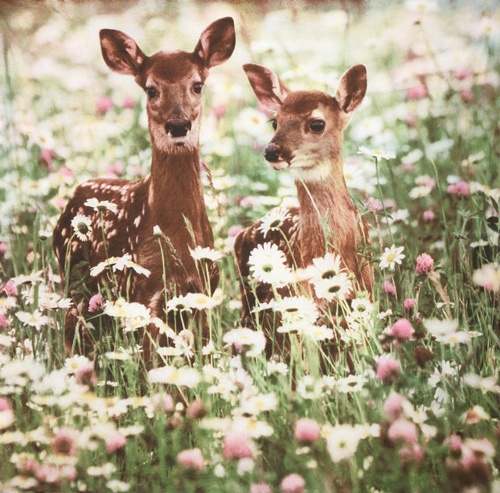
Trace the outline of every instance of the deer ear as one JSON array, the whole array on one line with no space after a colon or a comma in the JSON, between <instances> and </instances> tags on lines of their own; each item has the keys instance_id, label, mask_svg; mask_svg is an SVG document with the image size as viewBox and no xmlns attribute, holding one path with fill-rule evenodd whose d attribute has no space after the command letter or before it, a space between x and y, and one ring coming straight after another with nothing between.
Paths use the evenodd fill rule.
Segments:
<instances>
[{"instance_id":1,"label":"deer ear","mask_svg":"<svg viewBox=\"0 0 500 493\"><path fill-rule=\"evenodd\" d=\"M344 112L350 113L356 109L361 103L365 95L367 87L367 72L364 65L356 65L345 72L340 81L338 89L335 98Z\"/></svg>"},{"instance_id":2,"label":"deer ear","mask_svg":"<svg viewBox=\"0 0 500 493\"><path fill-rule=\"evenodd\" d=\"M120 31L109 29L102 29L99 34L103 59L112 70L122 74L131 75L137 75L139 68L147 57L132 38Z\"/></svg>"},{"instance_id":3,"label":"deer ear","mask_svg":"<svg viewBox=\"0 0 500 493\"><path fill-rule=\"evenodd\" d=\"M210 68L226 61L233 53L235 46L235 31L234 22L231 17L226 17L216 21L211 24L201 33L200 38L195 48L194 53L200 57L204 62L206 68Z\"/></svg>"},{"instance_id":4,"label":"deer ear","mask_svg":"<svg viewBox=\"0 0 500 493\"><path fill-rule=\"evenodd\" d=\"M261 66L253 64L245 64L243 67L252 88L259 102L266 108L274 112L275 112L280 108L290 91L288 87L279 79L279 77L270 70Z\"/></svg>"}]
</instances>

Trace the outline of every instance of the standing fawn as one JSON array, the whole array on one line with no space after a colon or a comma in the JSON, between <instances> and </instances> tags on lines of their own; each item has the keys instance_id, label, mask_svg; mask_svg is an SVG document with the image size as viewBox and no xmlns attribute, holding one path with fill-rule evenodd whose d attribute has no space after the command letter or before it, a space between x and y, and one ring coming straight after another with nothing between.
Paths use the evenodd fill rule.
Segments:
<instances>
[{"instance_id":1,"label":"standing fawn","mask_svg":"<svg viewBox=\"0 0 500 493\"><path fill-rule=\"evenodd\" d=\"M147 57L132 38L120 31L105 29L100 31L101 50L105 63L115 72L134 76L136 82L146 92L148 125L152 146L151 173L139 182L120 179L94 179L78 186L60 217L53 234L53 245L74 306L68 310L65 327L66 351L71 352L82 337L95 348L97 343L86 329L89 312L88 299L104 287L109 271L93 278L89 274L91 268L108 259L129 254L131 261L150 271L149 277L127 268L115 272L115 295L146 305L152 316L166 320L165 304L168 297L195 292L213 291L218 283L218 270L214 265L207 280L200 275L189 250L197 246L213 248L213 236L206 209L200 171L199 137L202 108L202 88L211 68L224 62L231 56L235 45L235 32L232 17L216 20L203 31L193 52L175 51L162 51ZM145 362L153 360L153 342L158 339L159 329L151 323L144 332L142 338ZM88 240L83 241L75 235L73 218L78 215L88 216L89 222L83 226ZM96 199L102 206L93 208L89 199Z\"/></svg>"},{"instance_id":2,"label":"standing fawn","mask_svg":"<svg viewBox=\"0 0 500 493\"><path fill-rule=\"evenodd\" d=\"M265 159L277 170L294 168L299 208L289 208L277 228L263 228L262 219L239 233L235 241L235 256L241 278L242 318L244 323L254 324L256 318L252 313L258 304L270 302L275 295L271 285L261 283L253 290L249 281L249 257L254 248L265 243L274 243L284 252L288 267L306 268L313 263L313 259L323 257L329 252L336 254L340 259L341 267L354 276L359 288L371 292L373 284L373 270L371 265L359 250L369 244L368 227L365 219L360 225L357 211L350 196L344 179L342 154L343 132L353 113L363 100L367 85L366 68L362 65L357 65L348 70L342 77L335 97L319 91L292 91L270 70L254 64L246 64L244 69L255 94L263 107L275 113L273 124L275 134L265 150ZM272 336L282 343L277 333ZM267 328L267 324L261 319L261 323Z\"/></svg>"}]
</instances>

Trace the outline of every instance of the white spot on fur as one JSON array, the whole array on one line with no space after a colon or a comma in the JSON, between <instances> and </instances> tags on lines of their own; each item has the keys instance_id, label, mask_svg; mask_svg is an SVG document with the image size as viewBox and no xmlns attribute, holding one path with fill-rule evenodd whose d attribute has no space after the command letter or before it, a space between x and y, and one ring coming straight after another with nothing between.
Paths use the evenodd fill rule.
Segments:
<instances>
[{"instance_id":1,"label":"white spot on fur","mask_svg":"<svg viewBox=\"0 0 500 493\"><path fill-rule=\"evenodd\" d=\"M142 216L140 215L135 218L134 223L135 227L138 228L142 219Z\"/></svg>"},{"instance_id":2,"label":"white spot on fur","mask_svg":"<svg viewBox=\"0 0 500 493\"><path fill-rule=\"evenodd\" d=\"M311 114L311 118L314 119L326 120L325 114L320 110L319 109L315 109Z\"/></svg>"}]
</instances>

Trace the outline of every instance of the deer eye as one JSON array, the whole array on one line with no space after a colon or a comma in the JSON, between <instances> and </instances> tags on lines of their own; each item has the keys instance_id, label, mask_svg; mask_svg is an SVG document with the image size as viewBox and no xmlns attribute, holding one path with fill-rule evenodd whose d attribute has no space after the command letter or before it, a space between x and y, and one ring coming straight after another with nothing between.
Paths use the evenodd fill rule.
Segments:
<instances>
[{"instance_id":1,"label":"deer eye","mask_svg":"<svg viewBox=\"0 0 500 493\"><path fill-rule=\"evenodd\" d=\"M325 121L316 119L311 122L309 126L312 131L315 132L321 132L324 130L325 126Z\"/></svg>"},{"instance_id":2,"label":"deer eye","mask_svg":"<svg viewBox=\"0 0 500 493\"><path fill-rule=\"evenodd\" d=\"M196 94L200 94L202 92L203 84L204 83L199 82L195 82L193 86L193 90Z\"/></svg>"},{"instance_id":3,"label":"deer eye","mask_svg":"<svg viewBox=\"0 0 500 493\"><path fill-rule=\"evenodd\" d=\"M158 95L158 91L155 87L149 86L151 87L146 87L145 91L146 91L148 98L151 99L157 96Z\"/></svg>"},{"instance_id":4,"label":"deer eye","mask_svg":"<svg viewBox=\"0 0 500 493\"><path fill-rule=\"evenodd\" d=\"M276 130L278 125L278 124L276 119L272 119L271 122L273 129Z\"/></svg>"}]
</instances>

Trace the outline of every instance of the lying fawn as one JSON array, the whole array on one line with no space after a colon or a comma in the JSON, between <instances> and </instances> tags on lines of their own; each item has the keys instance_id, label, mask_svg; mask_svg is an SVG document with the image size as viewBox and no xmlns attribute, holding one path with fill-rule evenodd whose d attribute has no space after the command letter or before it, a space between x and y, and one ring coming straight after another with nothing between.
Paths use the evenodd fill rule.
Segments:
<instances>
[{"instance_id":1,"label":"lying fawn","mask_svg":"<svg viewBox=\"0 0 500 493\"><path fill-rule=\"evenodd\" d=\"M255 291L250 288L248 259L254 248L267 242L276 244L284 253L289 267L306 268L312 264L313 259L325 256L328 251L340 256L342 267L354 275L360 288L371 292L373 284L373 272L371 264L359 252L360 248L369 244L368 229L365 219L359 224L357 211L348 192L344 178L342 153L343 131L355 110L363 100L367 85L366 68L362 65L357 65L348 70L342 77L335 97L319 91L292 91L270 70L254 64L246 64L244 69L255 94L263 107L275 113L273 124L275 134L265 150L265 159L277 170L294 168L299 208L290 208L278 228L263 231L261 220L240 232L235 241L235 255L242 282L241 289L243 306L242 315L243 322L253 324L255 319L251 311L260 303L267 303L275 296L270 284L260 284Z\"/></svg>"},{"instance_id":2,"label":"lying fawn","mask_svg":"<svg viewBox=\"0 0 500 493\"><path fill-rule=\"evenodd\" d=\"M193 52L175 51L162 51L147 57L132 38L120 31L105 29L100 31L101 50L105 63L115 72L134 76L136 83L146 91L148 124L152 147L151 173L139 182L120 179L94 179L78 186L60 217L53 234L53 244L62 274L65 278L75 305L66 313L66 348L70 353L79 336L90 337L88 331L84 330L88 316L88 299L104 286L107 272L95 278L89 276L90 268L109 258L130 254L133 262L150 271L149 278L126 268L115 273L117 290L113 294L144 305L149 308L151 316L166 320L165 303L169 296L200 292L213 291L218 283L218 271L214 265L208 279L202 279L189 251L196 246L213 248L213 236L206 209L200 173L199 135L202 110L202 89L210 68L225 62L231 55L236 44L233 18L226 17L215 21L203 31ZM71 220L79 214L89 217L88 242L75 238ZM143 336L145 362L151 360L153 349L151 342L158 338L158 328L150 324ZM113 204L113 210L95 210L86 203L90 199ZM162 231L160 248L158 235L153 234L155 226Z\"/></svg>"}]
</instances>

